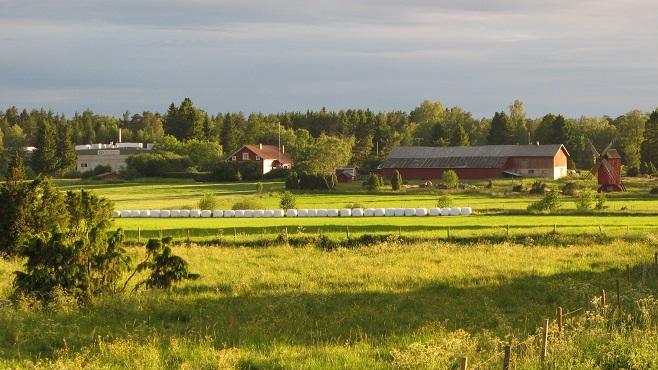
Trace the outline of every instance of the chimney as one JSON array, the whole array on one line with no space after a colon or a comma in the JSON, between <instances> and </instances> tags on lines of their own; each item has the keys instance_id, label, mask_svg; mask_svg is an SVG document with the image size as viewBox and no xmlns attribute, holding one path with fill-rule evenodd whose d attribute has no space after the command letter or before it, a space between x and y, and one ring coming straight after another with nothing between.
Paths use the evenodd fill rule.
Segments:
<instances>
[{"instance_id":1,"label":"chimney","mask_svg":"<svg viewBox=\"0 0 658 370\"><path fill-rule=\"evenodd\" d=\"M118 138L118 143L121 143L122 141L121 127L120 129L119 127Z\"/></svg>"},{"instance_id":2,"label":"chimney","mask_svg":"<svg viewBox=\"0 0 658 370\"><path fill-rule=\"evenodd\" d=\"M263 147L262 143L261 142L259 145L259 149L261 149L262 151Z\"/></svg>"},{"instance_id":3,"label":"chimney","mask_svg":"<svg viewBox=\"0 0 658 370\"><path fill-rule=\"evenodd\" d=\"M285 153L285 145L281 145L281 152L284 153Z\"/></svg>"}]
</instances>

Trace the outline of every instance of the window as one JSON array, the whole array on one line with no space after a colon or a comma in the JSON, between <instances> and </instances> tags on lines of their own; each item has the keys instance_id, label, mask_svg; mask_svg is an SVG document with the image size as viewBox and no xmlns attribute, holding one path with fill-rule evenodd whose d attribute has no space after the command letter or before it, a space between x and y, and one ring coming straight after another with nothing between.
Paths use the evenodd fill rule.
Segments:
<instances>
[{"instance_id":1,"label":"window","mask_svg":"<svg viewBox=\"0 0 658 370\"><path fill-rule=\"evenodd\" d=\"M86 163L80 163L80 167L83 168L87 168L88 166L88 164Z\"/></svg>"},{"instance_id":2,"label":"window","mask_svg":"<svg viewBox=\"0 0 658 370\"><path fill-rule=\"evenodd\" d=\"M261 160L260 156L256 155L256 160Z\"/></svg>"},{"instance_id":3,"label":"window","mask_svg":"<svg viewBox=\"0 0 658 370\"><path fill-rule=\"evenodd\" d=\"M528 170L528 174L534 174L534 170L533 169L529 169L531 170Z\"/></svg>"},{"instance_id":4,"label":"window","mask_svg":"<svg viewBox=\"0 0 658 370\"><path fill-rule=\"evenodd\" d=\"M245 160L249 160L249 153L243 153L242 155L242 159Z\"/></svg>"},{"instance_id":5,"label":"window","mask_svg":"<svg viewBox=\"0 0 658 370\"><path fill-rule=\"evenodd\" d=\"M232 156L231 159L232 161L236 161L237 157L236 159L236 156Z\"/></svg>"}]
</instances>

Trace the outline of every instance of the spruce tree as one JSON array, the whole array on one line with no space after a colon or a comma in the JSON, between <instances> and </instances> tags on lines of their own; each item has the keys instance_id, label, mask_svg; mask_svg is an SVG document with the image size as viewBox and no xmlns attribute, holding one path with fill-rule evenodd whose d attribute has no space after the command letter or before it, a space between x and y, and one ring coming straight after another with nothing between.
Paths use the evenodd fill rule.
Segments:
<instances>
[{"instance_id":1,"label":"spruce tree","mask_svg":"<svg viewBox=\"0 0 658 370\"><path fill-rule=\"evenodd\" d=\"M645 124L645 129L643 135L643 139L640 150L641 162L646 163L650 163L654 165L658 165L658 109L651 113Z\"/></svg>"},{"instance_id":2,"label":"spruce tree","mask_svg":"<svg viewBox=\"0 0 658 370\"><path fill-rule=\"evenodd\" d=\"M37 116L37 130L35 140L35 150L32 155L32 168L37 174L52 175L56 173L59 165L59 159L57 153L57 144L58 140L56 127L53 121L52 112L47 113L42 110Z\"/></svg>"},{"instance_id":3,"label":"spruce tree","mask_svg":"<svg viewBox=\"0 0 658 370\"><path fill-rule=\"evenodd\" d=\"M58 122L57 129L58 133L57 148L57 152L59 156L59 164L58 171L64 171L76 168L76 162L77 158L75 152L75 146L72 140L72 130L70 122L69 123L62 114Z\"/></svg>"}]
</instances>

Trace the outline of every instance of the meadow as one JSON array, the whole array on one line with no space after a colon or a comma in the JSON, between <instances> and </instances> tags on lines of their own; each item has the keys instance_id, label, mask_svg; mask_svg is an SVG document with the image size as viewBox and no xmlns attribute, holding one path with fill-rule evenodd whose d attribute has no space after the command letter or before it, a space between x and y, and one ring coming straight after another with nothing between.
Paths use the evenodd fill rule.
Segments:
<instances>
[{"instance_id":1,"label":"meadow","mask_svg":"<svg viewBox=\"0 0 658 370\"><path fill-rule=\"evenodd\" d=\"M115 226L129 230L130 253L135 263L144 259L144 239L179 233L174 252L189 261L191 271L201 275L201 279L183 282L170 291L132 291L134 281L124 293L108 294L81 308L64 295L42 309L27 301L9 302L12 272L21 268L23 260L0 261L0 361L5 368L124 368L147 369L189 368L266 369L458 369L461 357L467 356L472 369L502 369L502 347L512 345L512 369L541 369L539 335L542 319L551 319L547 367L561 369L657 368L658 302L654 297L658 288L655 262L658 245L658 204L646 194L650 179L631 186L641 189L608 196L607 211L578 213L564 200L564 210L554 214L526 214L520 210L539 197L507 192L512 183L500 180L491 188L452 192L456 205L466 200L476 213L467 217L334 218L330 219L115 219ZM204 192L213 192L225 208L244 197L260 200L265 207L277 208L283 185L265 182L263 195L255 194L255 184L191 184L187 183L87 184L61 182L63 189L87 188L114 201L117 209L192 208ZM402 193L364 191L357 183L335 191L297 194L297 207L339 207L357 202L369 206L434 206L441 192L411 187ZM567 313L561 334L554 320L557 306ZM621 306L617 307L614 291L619 281ZM320 247L327 237L335 243L331 249ZM608 292L608 303L602 307L602 291ZM346 243L348 226L355 244ZM136 228L140 229L142 241L137 243ZM592 307L586 313L584 296ZM287 228L288 238L280 238Z\"/></svg>"}]
</instances>

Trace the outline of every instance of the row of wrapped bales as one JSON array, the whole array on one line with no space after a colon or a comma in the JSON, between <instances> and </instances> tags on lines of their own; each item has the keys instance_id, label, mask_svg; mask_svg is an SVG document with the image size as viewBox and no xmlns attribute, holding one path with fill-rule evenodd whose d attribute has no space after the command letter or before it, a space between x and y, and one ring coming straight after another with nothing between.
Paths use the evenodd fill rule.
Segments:
<instances>
[{"instance_id":1,"label":"row of wrapped bales","mask_svg":"<svg viewBox=\"0 0 658 370\"><path fill-rule=\"evenodd\" d=\"M473 210L469 207L453 207L451 208L357 208L352 209L348 208L338 209L289 209L286 211L280 209L276 210L166 210L114 210L113 217L130 218L211 218L271 218L292 217L393 217L416 216L449 216L470 215Z\"/></svg>"}]
</instances>

